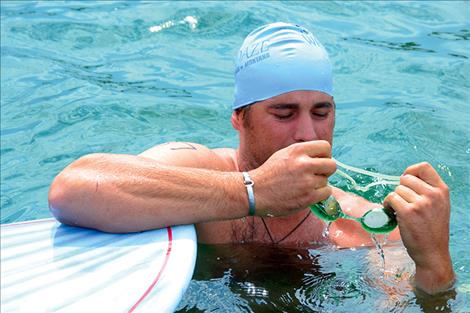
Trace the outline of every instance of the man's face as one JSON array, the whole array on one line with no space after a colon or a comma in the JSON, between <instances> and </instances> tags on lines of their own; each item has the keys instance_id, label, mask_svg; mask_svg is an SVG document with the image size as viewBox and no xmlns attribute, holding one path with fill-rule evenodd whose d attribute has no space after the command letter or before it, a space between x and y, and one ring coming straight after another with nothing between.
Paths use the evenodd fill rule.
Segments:
<instances>
[{"instance_id":1,"label":"man's face","mask_svg":"<svg viewBox=\"0 0 470 313\"><path fill-rule=\"evenodd\" d=\"M232 116L232 124L240 133L240 155L250 168L256 168L263 164L273 153L294 143L318 140L325 140L332 144L335 119L335 106L333 98L325 93L314 91L292 91L254 104L245 115L234 112Z\"/></svg>"}]
</instances>

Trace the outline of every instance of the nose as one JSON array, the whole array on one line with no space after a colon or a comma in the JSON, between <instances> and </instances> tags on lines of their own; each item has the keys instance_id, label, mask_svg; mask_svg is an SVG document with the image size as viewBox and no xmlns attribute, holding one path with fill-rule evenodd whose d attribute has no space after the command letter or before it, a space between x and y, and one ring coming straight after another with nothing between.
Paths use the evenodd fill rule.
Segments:
<instances>
[{"instance_id":1,"label":"nose","mask_svg":"<svg viewBox=\"0 0 470 313\"><path fill-rule=\"evenodd\" d=\"M300 115L296 124L296 130L295 128L294 138L295 142L303 142L310 141L318 139L316 134L314 122L311 117L310 113L305 113Z\"/></svg>"}]
</instances>

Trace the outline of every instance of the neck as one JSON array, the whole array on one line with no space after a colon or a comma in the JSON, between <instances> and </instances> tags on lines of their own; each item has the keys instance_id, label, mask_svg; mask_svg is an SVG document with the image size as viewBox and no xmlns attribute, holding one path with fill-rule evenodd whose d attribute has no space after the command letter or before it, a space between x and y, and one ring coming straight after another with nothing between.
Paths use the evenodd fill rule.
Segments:
<instances>
[{"instance_id":1,"label":"neck","mask_svg":"<svg viewBox=\"0 0 470 313\"><path fill-rule=\"evenodd\" d=\"M262 164L258 164L253 158L246 150L241 147L236 151L237 155L237 160L238 170L241 171L249 171L257 168Z\"/></svg>"}]
</instances>

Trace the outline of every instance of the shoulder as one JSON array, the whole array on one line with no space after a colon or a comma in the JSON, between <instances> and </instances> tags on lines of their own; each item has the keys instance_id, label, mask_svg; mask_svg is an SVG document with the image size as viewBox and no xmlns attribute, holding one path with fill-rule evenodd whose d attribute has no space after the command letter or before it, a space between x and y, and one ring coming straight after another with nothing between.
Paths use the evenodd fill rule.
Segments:
<instances>
[{"instance_id":1,"label":"shoulder","mask_svg":"<svg viewBox=\"0 0 470 313\"><path fill-rule=\"evenodd\" d=\"M237 171L236 153L234 149L224 148L212 149L200 144L188 142L168 142L153 147L139 154L139 156L152 159L166 165L188 167L203 168L224 171Z\"/></svg>"},{"instance_id":2,"label":"shoulder","mask_svg":"<svg viewBox=\"0 0 470 313\"><path fill-rule=\"evenodd\" d=\"M217 148L212 150L212 151L225 161L230 167L232 172L233 171L239 171L238 164L237 150L236 150L232 148Z\"/></svg>"}]
</instances>

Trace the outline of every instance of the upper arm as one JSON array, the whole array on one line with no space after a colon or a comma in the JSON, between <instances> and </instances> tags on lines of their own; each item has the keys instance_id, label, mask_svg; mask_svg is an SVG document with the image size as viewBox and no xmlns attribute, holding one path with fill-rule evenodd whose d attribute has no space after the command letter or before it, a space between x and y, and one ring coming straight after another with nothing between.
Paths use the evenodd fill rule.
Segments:
<instances>
[{"instance_id":1,"label":"upper arm","mask_svg":"<svg viewBox=\"0 0 470 313\"><path fill-rule=\"evenodd\" d=\"M161 144L151 148L139 154L139 156L148 158L156 161L161 164L173 166L189 167L210 169L224 171L228 171L233 170L232 165L228 158L225 158L221 155L213 150L206 147L200 144L185 142L170 142Z\"/></svg>"}]
</instances>

